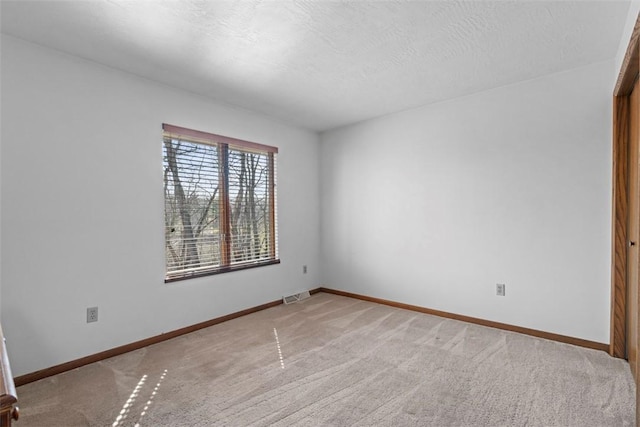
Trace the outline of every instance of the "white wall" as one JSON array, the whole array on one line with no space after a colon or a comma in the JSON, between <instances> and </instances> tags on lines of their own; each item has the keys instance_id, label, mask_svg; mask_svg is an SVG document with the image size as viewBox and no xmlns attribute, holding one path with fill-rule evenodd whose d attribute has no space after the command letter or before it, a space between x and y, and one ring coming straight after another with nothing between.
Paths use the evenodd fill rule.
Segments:
<instances>
[{"instance_id":1,"label":"white wall","mask_svg":"<svg viewBox=\"0 0 640 427\"><path fill-rule=\"evenodd\" d=\"M7 339L14 375L20 375L277 299L289 291L315 288L319 283L319 225L318 136L253 113L223 105L96 64L4 36L2 40L2 162L1 166L2 222L2 323ZM279 147L278 170L279 241L281 264L209 277L164 284L163 201L161 127L163 122ZM84 311L90 306L99 306L99 323L86 324ZM302 275L302 264L309 264L309 274Z\"/></svg>"},{"instance_id":2,"label":"white wall","mask_svg":"<svg viewBox=\"0 0 640 427\"><path fill-rule=\"evenodd\" d=\"M323 282L326 286L352 292L600 342L609 343L610 277L611 97L614 60L352 125L321 135L321 219ZM506 283L506 297L495 296L495 283Z\"/></svg>"},{"instance_id":3,"label":"white wall","mask_svg":"<svg viewBox=\"0 0 640 427\"><path fill-rule=\"evenodd\" d=\"M640 11L640 0L632 0L630 3L629 9L622 36L618 48L616 56L615 79L617 79L628 45Z\"/></svg>"}]
</instances>

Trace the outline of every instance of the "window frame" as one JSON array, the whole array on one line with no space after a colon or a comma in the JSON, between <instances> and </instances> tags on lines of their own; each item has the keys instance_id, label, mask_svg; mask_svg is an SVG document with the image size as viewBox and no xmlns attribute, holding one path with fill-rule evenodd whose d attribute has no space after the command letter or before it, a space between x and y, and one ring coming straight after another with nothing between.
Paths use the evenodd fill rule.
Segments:
<instances>
[{"instance_id":1,"label":"window frame","mask_svg":"<svg viewBox=\"0 0 640 427\"><path fill-rule=\"evenodd\" d=\"M168 270L168 261L166 249L167 240L165 236L165 283L185 280L270 265L279 264L277 222L276 195L276 156L279 148L271 146L191 129L163 123L162 125L163 131L162 137L163 145L166 138L176 139L195 144L207 145L217 149L218 155L220 180L219 185L219 193L221 210L219 215L220 257L220 266L212 267L200 271L179 273L180 271L171 274ZM232 237L230 216L232 210L229 193L229 154L230 150L266 155L269 175L267 185L269 210L268 208L269 257L263 259L241 262L236 264L232 263ZM165 203L164 214L166 217L166 193L164 197ZM163 154L163 167L165 162Z\"/></svg>"}]
</instances>

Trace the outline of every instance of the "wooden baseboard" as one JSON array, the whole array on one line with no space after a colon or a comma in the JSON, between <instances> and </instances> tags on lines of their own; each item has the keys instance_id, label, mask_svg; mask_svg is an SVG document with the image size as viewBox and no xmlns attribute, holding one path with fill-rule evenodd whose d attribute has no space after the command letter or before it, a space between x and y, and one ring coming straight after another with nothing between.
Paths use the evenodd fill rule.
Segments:
<instances>
[{"instance_id":1,"label":"wooden baseboard","mask_svg":"<svg viewBox=\"0 0 640 427\"><path fill-rule=\"evenodd\" d=\"M381 304L394 307L457 320L489 327L500 329L564 343L607 352L609 351L609 344L601 343L562 335L498 322L431 309L363 295L322 287L318 291Z\"/></svg>"},{"instance_id":2,"label":"wooden baseboard","mask_svg":"<svg viewBox=\"0 0 640 427\"><path fill-rule=\"evenodd\" d=\"M16 387L71 370L92 363L96 362L161 342L208 327L230 320L282 304L282 300L276 300L257 306L182 328L138 341L97 353L37 371L27 374L15 377L14 380ZM320 287L309 291L311 295L320 292Z\"/></svg>"}]
</instances>

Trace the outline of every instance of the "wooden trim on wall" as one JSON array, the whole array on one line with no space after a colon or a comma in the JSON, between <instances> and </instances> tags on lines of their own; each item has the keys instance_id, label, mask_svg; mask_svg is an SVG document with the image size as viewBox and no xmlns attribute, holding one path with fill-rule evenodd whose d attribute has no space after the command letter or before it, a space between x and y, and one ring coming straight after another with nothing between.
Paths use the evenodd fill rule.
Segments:
<instances>
[{"instance_id":1,"label":"wooden trim on wall","mask_svg":"<svg viewBox=\"0 0 640 427\"><path fill-rule=\"evenodd\" d=\"M282 300L280 299L223 316L172 331L94 354L37 371L23 375L14 378L15 385L20 386L74 369L112 357L165 341L183 335L205 328L230 320L266 309L277 306L282 304ZM317 288L309 291L311 295L321 290Z\"/></svg>"},{"instance_id":2,"label":"wooden trim on wall","mask_svg":"<svg viewBox=\"0 0 640 427\"><path fill-rule=\"evenodd\" d=\"M629 127L629 97L635 84L640 68L640 14L636 21L623 61L614 90L613 105L612 176L612 249L611 272L611 310L609 354L615 357L626 358L626 298L627 288L626 279L628 195L628 151L627 147Z\"/></svg>"},{"instance_id":3,"label":"wooden trim on wall","mask_svg":"<svg viewBox=\"0 0 640 427\"><path fill-rule=\"evenodd\" d=\"M640 15L639 15L631 35L630 39L614 90L614 96L628 96L631 92L634 86L635 80L638 73L638 68L640 56L639 47L640 23Z\"/></svg>"},{"instance_id":4,"label":"wooden trim on wall","mask_svg":"<svg viewBox=\"0 0 640 427\"><path fill-rule=\"evenodd\" d=\"M545 339L607 352L609 348L608 344L591 341L542 331L488 320L462 315L447 312L378 298L353 293L329 288L321 287L320 292L328 293L362 300L413 311L461 321L523 334Z\"/></svg>"},{"instance_id":5,"label":"wooden trim on wall","mask_svg":"<svg viewBox=\"0 0 640 427\"><path fill-rule=\"evenodd\" d=\"M627 155L629 120L629 96L614 96L613 103L613 152L612 157L613 161L612 192L612 256L611 279L611 313L609 354L614 357L626 358L626 281L627 267L626 263L627 253L628 178Z\"/></svg>"},{"instance_id":6,"label":"wooden trim on wall","mask_svg":"<svg viewBox=\"0 0 640 427\"><path fill-rule=\"evenodd\" d=\"M264 152L278 153L278 148L276 147L238 139L210 133L205 132L181 127L164 123L162 126L164 132L169 134L174 137L178 138L183 137L190 137L202 142L210 144L214 143L225 144L229 145L233 147L237 147Z\"/></svg>"}]
</instances>

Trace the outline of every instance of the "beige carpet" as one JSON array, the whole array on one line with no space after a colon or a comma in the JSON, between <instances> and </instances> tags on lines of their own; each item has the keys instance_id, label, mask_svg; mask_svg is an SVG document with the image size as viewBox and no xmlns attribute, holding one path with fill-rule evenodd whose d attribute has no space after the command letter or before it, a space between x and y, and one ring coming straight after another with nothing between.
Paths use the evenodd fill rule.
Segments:
<instances>
[{"instance_id":1,"label":"beige carpet","mask_svg":"<svg viewBox=\"0 0 640 427\"><path fill-rule=\"evenodd\" d=\"M599 426L632 426L635 418L635 390L627 362L611 358L605 353L328 294L320 293L301 303L270 309L18 388L21 411L19 426L268 426Z\"/></svg>"}]
</instances>

